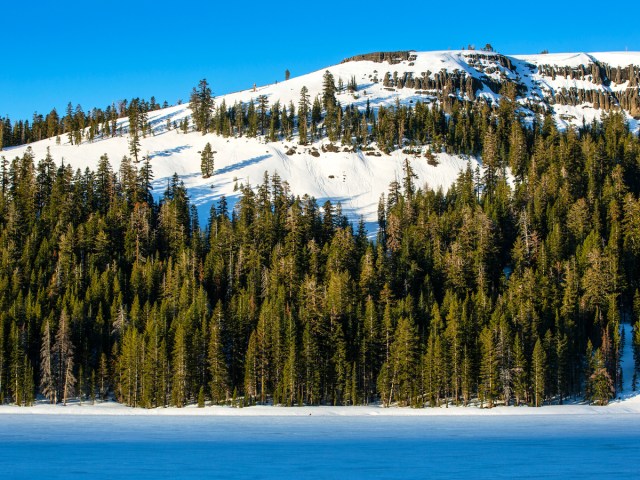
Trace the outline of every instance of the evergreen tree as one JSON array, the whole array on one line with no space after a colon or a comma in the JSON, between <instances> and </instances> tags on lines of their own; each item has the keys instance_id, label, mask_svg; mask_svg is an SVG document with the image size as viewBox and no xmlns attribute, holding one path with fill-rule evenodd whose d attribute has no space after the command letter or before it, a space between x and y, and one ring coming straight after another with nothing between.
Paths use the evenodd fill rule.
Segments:
<instances>
[{"instance_id":1,"label":"evergreen tree","mask_svg":"<svg viewBox=\"0 0 640 480\"><path fill-rule=\"evenodd\" d=\"M389 350L389 358L382 367L378 381L380 391L386 393L382 400L388 405L394 401L398 402L402 405L411 405L415 391L417 341L415 327L409 318L401 317L394 333L394 339Z\"/></svg>"},{"instance_id":2,"label":"evergreen tree","mask_svg":"<svg viewBox=\"0 0 640 480\"><path fill-rule=\"evenodd\" d=\"M66 405L67 400L75 394L76 378L74 374L74 346L71 341L71 336L68 313L64 308L60 316L58 328L53 346L53 353L55 365L58 392L54 398L61 399L64 405Z\"/></svg>"},{"instance_id":3,"label":"evergreen tree","mask_svg":"<svg viewBox=\"0 0 640 480\"><path fill-rule=\"evenodd\" d=\"M208 178L213 175L214 167L214 160L212 148L208 142L203 149L201 155L201 171L204 178Z\"/></svg>"},{"instance_id":4,"label":"evergreen tree","mask_svg":"<svg viewBox=\"0 0 640 480\"><path fill-rule=\"evenodd\" d=\"M57 403L57 387L54 376L55 372L53 363L51 329L50 321L46 319L43 329L42 344L40 352L40 392L53 404Z\"/></svg>"},{"instance_id":5,"label":"evergreen tree","mask_svg":"<svg viewBox=\"0 0 640 480\"><path fill-rule=\"evenodd\" d=\"M172 404L178 407L182 407L186 405L188 400L188 358L186 333L183 325L179 324L174 335L174 344L172 353L173 363L173 372L171 388L172 396Z\"/></svg>"},{"instance_id":6,"label":"evergreen tree","mask_svg":"<svg viewBox=\"0 0 640 480\"><path fill-rule=\"evenodd\" d=\"M601 350L597 348L592 361L592 366L590 370L589 385L589 400L597 405L606 405L613 396L615 392L614 384L607 370Z\"/></svg>"},{"instance_id":7,"label":"evergreen tree","mask_svg":"<svg viewBox=\"0 0 640 480\"><path fill-rule=\"evenodd\" d=\"M514 343L514 347L513 356L514 358L512 370L513 390L515 401L515 405L518 406L523 402L527 402L528 397L527 392L528 381L527 380L527 365L521 338L518 334Z\"/></svg>"},{"instance_id":8,"label":"evergreen tree","mask_svg":"<svg viewBox=\"0 0 640 480\"><path fill-rule=\"evenodd\" d=\"M269 109L269 101L267 95L260 95L257 100L258 102L257 114L260 127L260 134L265 136L265 130L267 126L268 115Z\"/></svg>"},{"instance_id":9,"label":"evergreen tree","mask_svg":"<svg viewBox=\"0 0 640 480\"><path fill-rule=\"evenodd\" d=\"M546 365L546 355L540 338L538 338L535 344L531 364L531 376L533 399L534 406L539 407L543 405L545 398L545 387Z\"/></svg>"},{"instance_id":10,"label":"evergreen tree","mask_svg":"<svg viewBox=\"0 0 640 480\"><path fill-rule=\"evenodd\" d=\"M300 93L300 99L298 109L298 125L299 143L302 145L306 145L308 141L308 135L307 131L308 127L308 120L310 103L309 98L308 89L304 86L303 86Z\"/></svg>"},{"instance_id":11,"label":"evergreen tree","mask_svg":"<svg viewBox=\"0 0 640 480\"><path fill-rule=\"evenodd\" d=\"M480 335L481 360L480 363L480 376L479 393L481 402L486 401L490 409L494 406L494 402L498 392L498 357L492 330L485 326Z\"/></svg>"},{"instance_id":12,"label":"evergreen tree","mask_svg":"<svg viewBox=\"0 0 640 480\"><path fill-rule=\"evenodd\" d=\"M214 106L214 102L211 89L206 79L202 79L198 84L197 88L194 88L191 93L189 107L192 112L192 116L196 131L200 131L204 135L210 131L212 127L212 119Z\"/></svg>"},{"instance_id":13,"label":"evergreen tree","mask_svg":"<svg viewBox=\"0 0 640 480\"><path fill-rule=\"evenodd\" d=\"M227 401L230 394L229 390L227 364L224 356L222 340L222 323L223 315L221 302L218 302L211 318L209 330L208 360L210 384L209 386L212 400L214 404L223 401Z\"/></svg>"}]
</instances>

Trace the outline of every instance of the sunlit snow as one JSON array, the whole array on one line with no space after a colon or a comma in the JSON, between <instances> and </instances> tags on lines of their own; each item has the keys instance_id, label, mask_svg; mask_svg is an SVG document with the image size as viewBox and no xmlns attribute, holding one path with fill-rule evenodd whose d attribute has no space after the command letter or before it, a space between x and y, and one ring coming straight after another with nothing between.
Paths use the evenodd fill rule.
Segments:
<instances>
[{"instance_id":1,"label":"sunlit snow","mask_svg":"<svg viewBox=\"0 0 640 480\"><path fill-rule=\"evenodd\" d=\"M305 147L297 145L297 137L290 141L266 142L264 138L226 138L194 132L184 134L174 129L167 131L167 120L173 125L191 114L187 104L150 112L149 119L154 134L141 139L141 154L150 156L155 179L154 196L161 196L171 175L176 172L185 183L192 201L197 206L201 223L207 222L210 207L224 194L232 206L240 193L237 189L241 184L257 185L263 181L264 173L276 173L289 184L292 193L300 196L307 194L317 199L320 204L329 199L342 204L343 210L354 224L362 215L370 232L376 229L378 201L382 193L387 193L390 181L403 178L403 161L408 158L417 176L416 185L448 188L469 162L473 170L478 163L477 159L439 153L437 166L429 165L423 156L403 153L400 149L389 155L376 156L366 152L351 152L341 145L338 152L321 152L326 140ZM290 101L297 107L301 88L307 86L311 100L322 93L323 74L329 69L337 82L340 78L345 84L354 76L358 85L356 93L340 92L337 97L342 106L354 105L363 110L368 100L374 111L381 106L433 101L433 97L410 88L386 89L381 80L386 72L401 74L409 72L416 76L429 72L431 76L443 70L450 72L458 70L478 78L484 75L497 79L502 75L517 78L527 86L529 94L544 89L583 87L599 90L606 88L584 80L569 80L559 75L554 79L543 77L528 67L544 64L556 64L570 67L591 62L593 58L617 67L640 63L640 54L636 52L510 56L515 71L509 71L494 62L485 74L467 64L470 55L479 54L490 57L497 54L485 52L459 51L417 52L415 60L392 64L367 61L347 62L281 82L216 97L216 106L224 101L229 108L237 101L247 103L264 94L272 104L276 101L288 107ZM118 120L118 128L122 128L123 136L95 140L92 144L85 140L80 146L69 145L66 135L61 136L59 146L53 138L30 144L37 160L43 158L48 147L57 163L62 161L80 169L96 169L100 155L107 153L116 172L123 156L129 155L128 118ZM603 112L589 105L569 106L555 105L555 117L561 129L570 123L581 125L583 121L589 123ZM207 142L211 143L215 156L215 175L205 180L200 173L200 152ZM26 146L5 149L0 155L9 160L24 153ZM477 94L491 102L497 101L501 96L485 89ZM630 127L637 132L639 122L629 117ZM483 66L488 60L480 59Z\"/></svg>"}]
</instances>

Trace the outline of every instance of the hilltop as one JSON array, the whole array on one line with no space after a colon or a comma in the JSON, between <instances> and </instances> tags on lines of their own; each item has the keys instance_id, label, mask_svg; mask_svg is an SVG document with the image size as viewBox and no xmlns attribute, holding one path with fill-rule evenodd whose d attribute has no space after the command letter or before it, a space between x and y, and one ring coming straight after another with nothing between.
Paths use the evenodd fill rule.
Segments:
<instances>
[{"instance_id":1,"label":"hilltop","mask_svg":"<svg viewBox=\"0 0 640 480\"><path fill-rule=\"evenodd\" d=\"M632 131L638 132L640 113L640 52L576 53L509 56L490 51L460 50L431 52L381 52L356 56L321 70L273 84L215 97L216 107L254 104L261 95L273 106L277 101L281 106L298 105L301 89L307 87L310 102L322 95L324 76L328 70L336 81L336 98L342 108L371 109L375 116L380 109L421 104L437 105L448 115L457 105L470 103L496 109L508 91L523 124L530 126L549 112L559 129L591 123L605 112L622 110ZM294 131L290 138L271 141L259 132L255 138L200 133L192 130L193 121L185 134L179 127L192 113L187 103L147 112L150 131L141 141L141 153L149 156L155 177L154 195L159 198L174 171L184 182L202 220L207 218L210 206L224 194L233 205L242 184L258 185L266 172L278 174L294 194L314 196L320 203L328 199L342 204L343 211L354 221L362 214L370 230L375 229L378 200L391 181L401 178L403 162L408 158L417 176L417 184L447 188L469 164L473 170L479 163L479 155L445 152L440 147L427 144L415 147L384 149L373 141L364 148L355 148L347 142L329 142L327 138L313 139L306 145L299 145ZM49 148L55 161L70 164L75 169L96 168L100 155L107 154L114 169L118 169L122 157L129 154L129 119L124 117L117 119L117 135L96 135L91 142L85 136L79 145L71 145L66 135L61 135L59 144L54 137L18 147L7 148L0 154L10 160L30 147L39 160ZM215 175L206 179L200 174L200 153L207 142L215 152ZM423 156L428 149L433 157L429 163Z\"/></svg>"}]
</instances>

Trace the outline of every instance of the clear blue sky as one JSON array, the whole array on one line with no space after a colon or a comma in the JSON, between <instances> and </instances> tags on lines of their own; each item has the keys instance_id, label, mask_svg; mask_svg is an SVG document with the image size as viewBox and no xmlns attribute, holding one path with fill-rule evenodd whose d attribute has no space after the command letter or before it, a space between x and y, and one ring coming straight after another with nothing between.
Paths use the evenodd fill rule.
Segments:
<instances>
[{"instance_id":1,"label":"clear blue sky","mask_svg":"<svg viewBox=\"0 0 640 480\"><path fill-rule=\"evenodd\" d=\"M490 43L499 51L505 54L573 51L640 50L640 5L635 0L619 4L585 1L573 6L559 1L516 2L463 2L388 1L348 2L336 0L292 2L227 1L223 7L214 1L78 1L54 2L37 0L29 2L4 2L0 8L2 53L0 60L0 115L13 118L30 118L34 111L45 114L54 106L62 113L68 102L79 103L86 110L96 106L103 107L119 99L137 96L175 103L179 99L187 100L190 90L202 78L207 78L216 95L281 80L287 67L294 76L322 68L355 54L381 50L437 50Z\"/></svg>"}]
</instances>

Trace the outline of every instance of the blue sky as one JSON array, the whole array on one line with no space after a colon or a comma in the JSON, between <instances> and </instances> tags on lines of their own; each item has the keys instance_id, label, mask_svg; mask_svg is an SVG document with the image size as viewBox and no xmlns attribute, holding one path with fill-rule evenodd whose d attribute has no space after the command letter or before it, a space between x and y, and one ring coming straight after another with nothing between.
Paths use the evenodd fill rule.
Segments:
<instances>
[{"instance_id":1,"label":"blue sky","mask_svg":"<svg viewBox=\"0 0 640 480\"><path fill-rule=\"evenodd\" d=\"M439 2L433 6L424 1L348 2L331 0L316 2L279 2L231 1L222 6L210 1L151 1L51 2L6 2L0 9L0 28L3 54L0 58L0 115L13 118L30 118L34 111L45 113L55 106L62 113L68 102L79 103L86 110L96 106L103 107L119 99L139 96L174 103L179 99L187 100L190 90L202 78L207 78L216 95L284 79L285 68L295 76L325 67L351 55L372 51L408 49L437 50L490 43L499 51L505 54L572 51L640 50L639 5L636 1L616 5L613 11L607 11L601 2L585 1L575 5L544 1L530 2Z\"/></svg>"}]
</instances>

